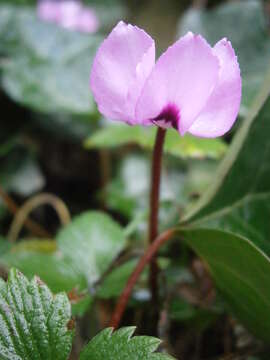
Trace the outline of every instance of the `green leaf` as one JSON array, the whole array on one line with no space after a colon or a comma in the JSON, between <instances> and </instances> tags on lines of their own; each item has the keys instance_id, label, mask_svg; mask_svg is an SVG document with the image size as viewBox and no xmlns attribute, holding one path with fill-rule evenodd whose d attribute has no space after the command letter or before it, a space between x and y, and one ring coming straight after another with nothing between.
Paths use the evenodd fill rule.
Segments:
<instances>
[{"instance_id":1,"label":"green leaf","mask_svg":"<svg viewBox=\"0 0 270 360\"><path fill-rule=\"evenodd\" d=\"M153 127L148 128L139 126L115 125L109 125L97 131L86 140L85 144L86 148L113 148L128 144L136 144L143 148L151 150L153 148L157 129ZM168 130L166 136L164 148L165 153L183 158L202 158L206 157L215 158L219 158L226 152L226 145L219 139L205 139L193 137L189 135L182 137L174 130Z\"/></svg>"},{"instance_id":2,"label":"green leaf","mask_svg":"<svg viewBox=\"0 0 270 360\"><path fill-rule=\"evenodd\" d=\"M69 291L74 288L85 289L87 285L85 278L72 267L70 265L62 256L56 253L52 254L48 254L36 251L17 249L17 246L12 246L9 252L0 255L0 263L8 268L15 267L21 270L28 278L32 278L36 273L45 282L47 283L54 292L63 291Z\"/></svg>"},{"instance_id":3,"label":"green leaf","mask_svg":"<svg viewBox=\"0 0 270 360\"><path fill-rule=\"evenodd\" d=\"M80 356L80 360L102 360L106 359L123 360L129 359L130 360L168 360L173 358L167 355L159 353L153 353L158 347L161 341L153 337L143 336L138 336L131 338L136 328L132 327L125 327L113 332L113 329L109 328L104 330L91 340L82 351Z\"/></svg>"},{"instance_id":4,"label":"green leaf","mask_svg":"<svg viewBox=\"0 0 270 360\"><path fill-rule=\"evenodd\" d=\"M46 285L36 277L30 282L21 273L14 269L9 272L9 278L6 285L1 280L0 293L0 359L32 360L36 359L53 360L66 360L71 350L72 343L73 331L69 329L69 323L71 319L71 310L69 302L65 294L58 294L54 296Z\"/></svg>"},{"instance_id":5,"label":"green leaf","mask_svg":"<svg viewBox=\"0 0 270 360\"><path fill-rule=\"evenodd\" d=\"M234 234L216 230L202 229L188 229L180 231L186 242L201 257L208 263L211 273L218 288L227 302L230 308L238 319L253 333L258 337L269 343L270 339L270 289L269 285L270 267L270 260L254 245L247 239Z\"/></svg>"},{"instance_id":6,"label":"green leaf","mask_svg":"<svg viewBox=\"0 0 270 360\"><path fill-rule=\"evenodd\" d=\"M247 195L242 199L235 203L200 219L192 223L192 227L199 227L221 229L235 233L246 237L249 239L269 256L270 256L269 226L270 210L270 193L265 193L263 194Z\"/></svg>"},{"instance_id":7,"label":"green leaf","mask_svg":"<svg viewBox=\"0 0 270 360\"><path fill-rule=\"evenodd\" d=\"M194 207L184 216L184 221L194 221L214 213L243 200L246 196L260 194L270 192L270 184L268 180L270 175L270 168L268 165L270 162L270 145L269 141L270 125L270 97L268 96L270 89L270 72L266 78L265 85L253 105L246 120L242 124L218 170L213 183Z\"/></svg>"},{"instance_id":8,"label":"green leaf","mask_svg":"<svg viewBox=\"0 0 270 360\"><path fill-rule=\"evenodd\" d=\"M137 265L138 259L132 259L114 269L111 273L107 275L97 291L97 296L101 298L108 299L114 297L118 297L121 293L125 286L127 282L127 281Z\"/></svg>"},{"instance_id":9,"label":"green leaf","mask_svg":"<svg viewBox=\"0 0 270 360\"><path fill-rule=\"evenodd\" d=\"M194 329L198 332L203 332L217 321L218 317L222 314L222 310L218 308L205 308L192 305L180 298L178 299L174 299L171 304L169 310L169 315L172 320L180 322L188 328L188 330Z\"/></svg>"},{"instance_id":10,"label":"green leaf","mask_svg":"<svg viewBox=\"0 0 270 360\"><path fill-rule=\"evenodd\" d=\"M243 79L243 84L242 113L244 114L256 95L264 79L264 76L269 64L270 56L270 40L268 32L268 26L266 18L264 15L263 2L259 0L243 0L224 4L212 10L194 9L188 10L184 16L180 19L179 28L179 34L183 34L189 31L201 34L213 45L218 41L224 37L228 38L231 42L236 51L240 64L241 72Z\"/></svg>"},{"instance_id":11,"label":"green leaf","mask_svg":"<svg viewBox=\"0 0 270 360\"><path fill-rule=\"evenodd\" d=\"M54 292L75 290L79 297L82 295L82 302L77 302L73 304L73 311L77 313L82 314L91 303L91 299L85 292L101 277L125 246L126 242L123 229L107 215L97 212L86 212L76 218L58 234L56 241L22 241L17 244L10 244L5 240L0 238L0 265L8 267L16 267L22 271L28 278L32 278L36 274L49 285Z\"/></svg>"},{"instance_id":12,"label":"green leaf","mask_svg":"<svg viewBox=\"0 0 270 360\"><path fill-rule=\"evenodd\" d=\"M73 268L78 273L83 274L89 285L93 285L108 268L112 262L119 254L125 246L126 242L123 229L107 215L100 212L89 211L77 217L59 233L56 239L60 250L66 260Z\"/></svg>"},{"instance_id":13,"label":"green leaf","mask_svg":"<svg viewBox=\"0 0 270 360\"><path fill-rule=\"evenodd\" d=\"M28 8L5 7L4 10L9 11L9 20L3 28L2 35L0 23L0 36L8 41L5 47L8 59L1 63L2 73L2 86L9 96L14 100L37 111L47 113L61 112L72 114L85 114L97 117L96 106L90 92L88 80L91 63L102 38L97 35L84 34L65 30L49 23L42 22L37 19L35 10Z\"/></svg>"},{"instance_id":14,"label":"green leaf","mask_svg":"<svg viewBox=\"0 0 270 360\"><path fill-rule=\"evenodd\" d=\"M1 160L0 171L0 183L6 190L11 191L20 195L24 196L28 196L35 192L40 191L43 187L45 183L44 177L37 161L34 155L31 150L26 148L27 147L17 145L12 151Z\"/></svg>"}]
</instances>

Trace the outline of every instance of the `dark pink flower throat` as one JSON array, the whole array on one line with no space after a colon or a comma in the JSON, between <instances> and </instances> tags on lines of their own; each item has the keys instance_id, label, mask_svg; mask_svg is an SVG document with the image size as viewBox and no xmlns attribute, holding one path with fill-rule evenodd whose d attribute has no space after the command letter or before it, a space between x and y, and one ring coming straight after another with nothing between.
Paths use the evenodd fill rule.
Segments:
<instances>
[{"instance_id":1,"label":"dark pink flower throat","mask_svg":"<svg viewBox=\"0 0 270 360\"><path fill-rule=\"evenodd\" d=\"M174 104L168 104L157 117L152 120L155 124L161 127L165 128L174 127L177 131L179 127L180 115L180 111L176 105Z\"/></svg>"}]
</instances>

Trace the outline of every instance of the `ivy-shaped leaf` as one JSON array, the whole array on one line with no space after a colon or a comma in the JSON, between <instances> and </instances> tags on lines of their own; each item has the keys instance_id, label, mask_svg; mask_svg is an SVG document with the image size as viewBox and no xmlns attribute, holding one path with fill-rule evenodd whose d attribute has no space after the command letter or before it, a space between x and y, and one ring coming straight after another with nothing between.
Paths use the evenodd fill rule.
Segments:
<instances>
[{"instance_id":1,"label":"ivy-shaped leaf","mask_svg":"<svg viewBox=\"0 0 270 360\"><path fill-rule=\"evenodd\" d=\"M154 353L160 344L160 340L153 337L145 336L136 336L132 338L132 336L135 330L135 327L125 327L113 332L113 328L108 328L104 330L92 339L85 347L82 351L80 356L80 360L102 360L106 359L123 360L129 359L130 360L173 360L172 356L160 353Z\"/></svg>"},{"instance_id":2,"label":"ivy-shaped leaf","mask_svg":"<svg viewBox=\"0 0 270 360\"><path fill-rule=\"evenodd\" d=\"M30 281L21 273L17 270L11 269L7 284L2 279L0 282L0 360L67 360L71 349L73 333L71 318L71 309L70 304L66 295L61 293L54 296L49 289L39 278L35 277Z\"/></svg>"}]
</instances>

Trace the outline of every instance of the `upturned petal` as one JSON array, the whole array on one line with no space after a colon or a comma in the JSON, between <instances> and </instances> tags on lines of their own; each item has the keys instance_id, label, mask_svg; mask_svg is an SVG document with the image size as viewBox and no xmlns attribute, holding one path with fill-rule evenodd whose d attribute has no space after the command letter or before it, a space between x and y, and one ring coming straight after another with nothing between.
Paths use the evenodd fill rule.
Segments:
<instances>
[{"instance_id":1,"label":"upturned petal","mask_svg":"<svg viewBox=\"0 0 270 360\"><path fill-rule=\"evenodd\" d=\"M92 67L90 79L90 85L95 99L98 105L99 110L102 114L110 119L124 121L130 124L136 124L135 113L135 106L140 95L146 80L154 66L155 62L155 45L153 39L142 30L135 26L128 25L121 21L113 30L105 41L103 42L98 51Z\"/></svg>"},{"instance_id":2,"label":"upturned petal","mask_svg":"<svg viewBox=\"0 0 270 360\"><path fill-rule=\"evenodd\" d=\"M147 124L151 121L162 121L162 115L168 115L171 122L171 114L179 114L172 125L177 128L182 135L188 130L198 115L204 107L216 84L218 79L219 67L219 61L212 49L201 36L189 33L180 39L163 54L157 62L155 67L146 82L136 108L136 118L143 124Z\"/></svg>"},{"instance_id":3,"label":"upturned petal","mask_svg":"<svg viewBox=\"0 0 270 360\"><path fill-rule=\"evenodd\" d=\"M205 107L188 131L195 136L204 137L216 137L225 134L232 126L236 120L240 105L241 99L241 79L238 61L230 42L225 39L221 39L215 46L213 50L218 57L220 62L220 68L219 79L217 84Z\"/></svg>"}]
</instances>

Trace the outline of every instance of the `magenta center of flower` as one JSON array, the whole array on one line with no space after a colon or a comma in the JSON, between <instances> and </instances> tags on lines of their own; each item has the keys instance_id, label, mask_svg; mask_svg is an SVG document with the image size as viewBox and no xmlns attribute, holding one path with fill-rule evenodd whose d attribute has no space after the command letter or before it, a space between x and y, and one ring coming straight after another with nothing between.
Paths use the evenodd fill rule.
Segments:
<instances>
[{"instance_id":1,"label":"magenta center of flower","mask_svg":"<svg viewBox=\"0 0 270 360\"><path fill-rule=\"evenodd\" d=\"M177 131L179 127L180 115L180 111L176 105L172 104L168 104L161 112L157 117L152 120L155 124L161 127L165 128L174 127Z\"/></svg>"}]
</instances>

